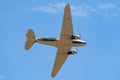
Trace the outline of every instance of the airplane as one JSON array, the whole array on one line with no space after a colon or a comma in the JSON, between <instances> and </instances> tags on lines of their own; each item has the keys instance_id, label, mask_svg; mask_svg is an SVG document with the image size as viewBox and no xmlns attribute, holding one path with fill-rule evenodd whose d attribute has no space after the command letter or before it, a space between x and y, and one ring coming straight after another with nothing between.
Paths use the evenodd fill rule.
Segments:
<instances>
[{"instance_id":1,"label":"airplane","mask_svg":"<svg viewBox=\"0 0 120 80\"><path fill-rule=\"evenodd\" d=\"M53 77L55 77L58 72L68 57L69 55L73 54L77 54L78 50L77 52L77 49L73 50L71 49L72 47L83 46L87 44L85 41L81 40L81 36L80 35L76 35L73 33L72 20L71 16L70 5L68 4L66 4L64 12L64 14L61 33L60 36L60 38L39 38L35 37L34 31L31 29L29 29L26 35L25 50L29 50L32 46L33 44L37 42L38 43L48 45L53 46L59 49L57 51L56 57L53 68L51 75Z\"/></svg>"}]
</instances>

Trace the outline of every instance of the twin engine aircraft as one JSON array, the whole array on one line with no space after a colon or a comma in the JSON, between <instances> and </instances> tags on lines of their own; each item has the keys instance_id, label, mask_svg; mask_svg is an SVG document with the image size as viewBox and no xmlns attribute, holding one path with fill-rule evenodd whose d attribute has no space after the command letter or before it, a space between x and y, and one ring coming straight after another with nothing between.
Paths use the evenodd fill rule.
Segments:
<instances>
[{"instance_id":1,"label":"twin engine aircraft","mask_svg":"<svg viewBox=\"0 0 120 80\"><path fill-rule=\"evenodd\" d=\"M25 44L25 50L29 50L32 46L33 44L37 42L37 43L44 44L56 47L58 48L55 61L54 64L51 76L54 77L55 77L58 72L62 66L69 55L73 54L77 54L77 50L72 50L71 47L83 46L86 45L86 42L82 40L81 41L81 37L80 35L76 35L73 33L72 22L70 7L70 6L68 3L65 7L63 20L61 34L60 33L60 38L39 38L35 37L35 35L32 29L29 29L26 35L26 39L27 37Z\"/></svg>"}]
</instances>

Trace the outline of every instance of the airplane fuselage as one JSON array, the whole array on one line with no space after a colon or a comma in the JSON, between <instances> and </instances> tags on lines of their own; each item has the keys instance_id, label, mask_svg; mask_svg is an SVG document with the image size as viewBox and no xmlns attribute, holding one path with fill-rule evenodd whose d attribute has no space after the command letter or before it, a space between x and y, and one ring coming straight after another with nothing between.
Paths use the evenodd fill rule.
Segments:
<instances>
[{"instance_id":1,"label":"airplane fuselage","mask_svg":"<svg viewBox=\"0 0 120 80\"><path fill-rule=\"evenodd\" d=\"M37 42L41 44L44 44L57 47L57 46L61 44L60 39L61 38L37 38L36 41ZM65 43L61 45L65 46L67 45L72 46L83 46L87 43L85 41L78 39L71 39L71 44L67 44Z\"/></svg>"}]
</instances>

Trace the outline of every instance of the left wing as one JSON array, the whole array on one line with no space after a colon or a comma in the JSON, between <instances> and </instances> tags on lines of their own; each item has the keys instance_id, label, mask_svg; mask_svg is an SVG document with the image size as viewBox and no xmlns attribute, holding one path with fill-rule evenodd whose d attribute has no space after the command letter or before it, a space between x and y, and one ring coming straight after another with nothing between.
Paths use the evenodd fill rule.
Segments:
<instances>
[{"instance_id":1,"label":"left wing","mask_svg":"<svg viewBox=\"0 0 120 80\"><path fill-rule=\"evenodd\" d=\"M64 51L60 52L62 51L58 49L56 57L54 64L53 70L51 76L54 77L60 69L64 63L68 56L67 52L62 52Z\"/></svg>"}]
</instances>

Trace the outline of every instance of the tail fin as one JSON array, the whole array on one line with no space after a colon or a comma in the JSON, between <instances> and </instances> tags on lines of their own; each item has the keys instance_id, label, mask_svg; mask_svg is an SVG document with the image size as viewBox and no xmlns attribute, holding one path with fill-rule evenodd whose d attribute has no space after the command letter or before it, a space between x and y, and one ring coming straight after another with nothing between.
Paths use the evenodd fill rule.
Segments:
<instances>
[{"instance_id":1,"label":"tail fin","mask_svg":"<svg viewBox=\"0 0 120 80\"><path fill-rule=\"evenodd\" d=\"M35 35L32 29L29 29L26 35L25 50L29 50L31 48L35 41Z\"/></svg>"}]
</instances>

